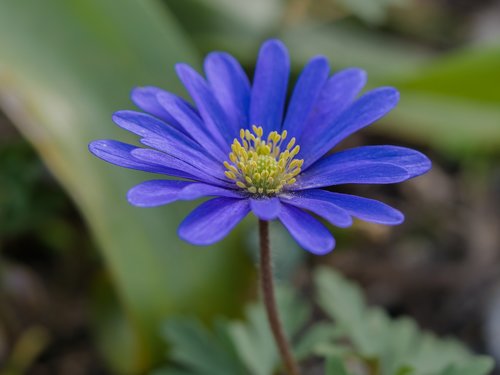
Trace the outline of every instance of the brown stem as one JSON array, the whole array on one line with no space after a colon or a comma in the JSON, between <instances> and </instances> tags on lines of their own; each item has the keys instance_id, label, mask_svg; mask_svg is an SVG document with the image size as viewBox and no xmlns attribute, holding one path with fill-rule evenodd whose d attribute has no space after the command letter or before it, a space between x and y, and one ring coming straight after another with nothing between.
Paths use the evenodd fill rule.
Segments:
<instances>
[{"instance_id":1,"label":"brown stem","mask_svg":"<svg viewBox=\"0 0 500 375\"><path fill-rule=\"evenodd\" d=\"M269 241L269 226L267 221L259 220L260 248L260 273L262 292L267 315L272 332L277 345L285 368L288 375L299 375L299 370L291 351L288 343L283 331L282 325L277 310L274 289L272 271L270 250Z\"/></svg>"}]
</instances>

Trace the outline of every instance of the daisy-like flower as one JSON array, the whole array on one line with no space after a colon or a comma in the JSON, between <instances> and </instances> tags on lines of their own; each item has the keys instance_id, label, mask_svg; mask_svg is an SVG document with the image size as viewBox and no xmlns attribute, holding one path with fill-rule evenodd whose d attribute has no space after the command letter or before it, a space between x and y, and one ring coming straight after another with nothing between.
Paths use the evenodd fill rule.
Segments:
<instances>
[{"instance_id":1,"label":"daisy-like flower","mask_svg":"<svg viewBox=\"0 0 500 375\"><path fill-rule=\"evenodd\" d=\"M280 41L270 39L261 46L252 84L239 64L229 53L211 52L204 61L205 78L185 63L176 65L177 74L192 98L192 104L178 96L155 87L140 87L132 90L132 100L142 111L117 111L112 120L119 126L140 136L143 148L113 140L98 140L90 143L90 151L99 158L119 166L168 176L174 179L152 179L133 187L128 194L128 201L134 206L147 207L164 205L175 201L212 197L190 213L180 225L178 232L182 239L196 245L209 245L221 240L250 212L265 221L278 219L303 248L315 254L323 254L332 250L336 244L330 232L315 216L319 216L336 227L349 227L352 223L352 217L381 224L394 225L403 222L403 213L376 200L330 191L330 186L346 184L384 184L401 182L424 173L430 169L431 164L428 158L415 150L396 146L363 146L328 154L331 149L348 136L380 119L396 106L400 94L392 87L382 87L369 91L358 97L366 81L366 72L356 68L345 69L330 76L329 62L323 57L315 57L306 65L298 79L288 104L286 99L290 68L288 52Z\"/></svg>"}]
</instances>

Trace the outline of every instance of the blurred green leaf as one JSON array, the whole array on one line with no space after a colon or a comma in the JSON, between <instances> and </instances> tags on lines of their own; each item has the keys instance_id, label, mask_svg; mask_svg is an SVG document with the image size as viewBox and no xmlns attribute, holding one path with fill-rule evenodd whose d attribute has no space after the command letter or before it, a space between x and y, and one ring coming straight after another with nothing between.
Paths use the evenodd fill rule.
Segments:
<instances>
[{"instance_id":1,"label":"blurred green leaf","mask_svg":"<svg viewBox=\"0 0 500 375\"><path fill-rule=\"evenodd\" d=\"M264 306L261 303L247 307L246 312L246 322L233 322L230 328L230 335L237 349L239 356L253 375L270 375L280 362L275 342L270 329ZM310 313L310 308L296 297L295 292L283 287L278 289L277 294L277 302L284 330L290 340L303 326Z\"/></svg>"},{"instance_id":2,"label":"blurred green leaf","mask_svg":"<svg viewBox=\"0 0 500 375\"><path fill-rule=\"evenodd\" d=\"M305 327L305 323L310 317L310 307L307 301L300 301L291 290L281 286L277 293L279 309L287 336L291 338L296 358L301 361L309 360L314 357L325 357L325 374L339 375L346 374L413 375L486 375L494 366L491 358L473 355L459 342L451 339L439 339L427 332L418 330L416 324L408 318L390 319L382 309L367 307L360 288L330 269L322 268L315 275L319 305L334 321L321 321L315 320ZM217 320L212 333L196 319L169 319L163 336L172 346L172 357L177 367L166 367L150 375L187 375L236 374L267 375L273 374L279 366L279 358L262 303L247 306L245 321Z\"/></svg>"},{"instance_id":3,"label":"blurred green leaf","mask_svg":"<svg viewBox=\"0 0 500 375\"><path fill-rule=\"evenodd\" d=\"M348 375L348 373L341 358L335 357L331 357L326 360L326 362L325 375Z\"/></svg>"},{"instance_id":4,"label":"blurred green leaf","mask_svg":"<svg viewBox=\"0 0 500 375\"><path fill-rule=\"evenodd\" d=\"M389 7L394 4L398 4L399 5L408 0L333 0L334 2L339 4L342 8L368 23L377 25L383 23L385 21Z\"/></svg>"},{"instance_id":5,"label":"blurred green leaf","mask_svg":"<svg viewBox=\"0 0 500 375\"><path fill-rule=\"evenodd\" d=\"M390 123L387 130L394 134L400 134L430 144L435 147L453 151L459 155L465 152L489 152L497 150L500 142L500 93L495 83L500 81L500 46L478 46L449 54L437 59L405 78L394 79L391 83L401 90L401 102L389 119Z\"/></svg>"},{"instance_id":6,"label":"blurred green leaf","mask_svg":"<svg viewBox=\"0 0 500 375\"><path fill-rule=\"evenodd\" d=\"M125 200L125 192L137 182L152 177L142 173L119 169L94 158L87 151L88 141L101 138L133 139L114 127L110 119L112 111L133 107L127 98L133 86L153 84L178 92L182 89L174 75L173 65L180 61L197 64L198 56L165 8L155 1L113 0L7 0L0 3L0 103L5 111L40 153L44 160L78 204L102 250L120 298L126 308L132 333L133 352L122 351L120 371L136 373L147 368L158 359L161 349L155 336L160 321L170 314L187 311L207 314L220 311L235 312L241 299L240 292L248 280L249 263L234 234L220 246L207 249L195 249L181 242L176 235L176 226L193 204L175 204L169 207L146 210L130 207ZM121 341L116 341L113 349L119 352Z\"/></svg>"},{"instance_id":7,"label":"blurred green leaf","mask_svg":"<svg viewBox=\"0 0 500 375\"><path fill-rule=\"evenodd\" d=\"M270 30L275 29L280 22L285 10L286 0L254 0L250 2L243 0L163 0L169 7L180 21L186 26L187 32L203 32L209 30L220 32L236 32L241 34L266 36Z\"/></svg>"},{"instance_id":8,"label":"blurred green leaf","mask_svg":"<svg viewBox=\"0 0 500 375\"><path fill-rule=\"evenodd\" d=\"M245 367L239 359L237 355L233 344L230 339L227 322L223 321L216 322L215 333L210 333L197 319L173 319L168 321L163 330L165 339L173 344L170 358L175 361L189 368L190 374L208 375L212 374L243 375L247 374Z\"/></svg>"},{"instance_id":9,"label":"blurred green leaf","mask_svg":"<svg viewBox=\"0 0 500 375\"><path fill-rule=\"evenodd\" d=\"M297 344L294 351L295 356L299 359L304 359L312 355L325 355L326 352L330 353L334 352L339 353L343 348L334 342L335 339L340 337L342 333L342 330L335 326L330 322L317 322L306 330L300 340Z\"/></svg>"},{"instance_id":10,"label":"blurred green leaf","mask_svg":"<svg viewBox=\"0 0 500 375\"><path fill-rule=\"evenodd\" d=\"M500 93L492 83L499 82L500 74L498 67L500 62L500 46L484 46L470 47L444 55L425 66L411 77L404 80L397 85L404 89L420 92L432 92L439 95L465 99L472 99L486 103L497 104L500 100Z\"/></svg>"},{"instance_id":11,"label":"blurred green leaf","mask_svg":"<svg viewBox=\"0 0 500 375\"><path fill-rule=\"evenodd\" d=\"M442 374L457 369L468 375L486 375L493 367L493 362L488 358L472 355L460 342L450 339L439 339L432 334L418 330L414 322L406 318L402 318L391 320L383 310L367 306L359 288L345 279L339 274L330 269L323 268L316 272L315 279L318 295L318 302L325 312L334 319L334 323L344 329L344 340L338 341L350 347L351 353L371 363L376 363L381 374L387 375L413 373L418 374Z\"/></svg>"},{"instance_id":12,"label":"blurred green leaf","mask_svg":"<svg viewBox=\"0 0 500 375\"><path fill-rule=\"evenodd\" d=\"M494 366L494 362L491 358L483 357L478 358L467 363L462 365L456 365L454 364L450 365L441 372L440 371L439 375L482 375L490 373Z\"/></svg>"},{"instance_id":13,"label":"blurred green leaf","mask_svg":"<svg viewBox=\"0 0 500 375\"><path fill-rule=\"evenodd\" d=\"M201 4L216 10L220 17L223 17L236 25L240 28L244 28L250 31L260 31L261 35L265 35L268 30L278 23L279 23L284 11L286 0L254 0L250 2L241 0L195 0L194 2ZM182 0L183 3L187 0Z\"/></svg>"},{"instance_id":14,"label":"blurred green leaf","mask_svg":"<svg viewBox=\"0 0 500 375\"><path fill-rule=\"evenodd\" d=\"M279 366L280 360L267 318L264 306L260 303L249 305L246 309L246 321L236 321L216 320L212 333L197 320L186 318L168 320L163 331L165 340L172 346L171 358L179 367L182 374L197 375L210 375L214 374L227 375L249 374L256 375L269 375ZM298 299L294 292L284 286L276 289L277 302L284 329L288 337L293 338L303 326L310 313L310 307ZM155 375L177 374L177 368L170 366L153 373ZM305 354L308 343L302 344L298 341L297 349L301 348ZM326 335L320 336L316 334L315 338L322 339Z\"/></svg>"},{"instance_id":15,"label":"blurred green leaf","mask_svg":"<svg viewBox=\"0 0 500 375\"><path fill-rule=\"evenodd\" d=\"M268 37L279 37L286 43L290 51L293 66L298 70L315 55L326 55L335 69L353 66L358 66L369 71L371 81L383 81L387 78L412 73L422 66L430 57L429 51L404 39L384 33L377 33L371 28L365 28L348 21L340 21L333 23L323 23L305 17L299 22L288 22L287 15L293 2L277 0L250 2L242 0L164 0L173 10L199 47L205 51L209 51L213 49L226 50L233 54L249 68L254 66L257 51L261 42ZM385 3L405 0L358 0L364 2L377 3L376 7Z\"/></svg>"}]
</instances>

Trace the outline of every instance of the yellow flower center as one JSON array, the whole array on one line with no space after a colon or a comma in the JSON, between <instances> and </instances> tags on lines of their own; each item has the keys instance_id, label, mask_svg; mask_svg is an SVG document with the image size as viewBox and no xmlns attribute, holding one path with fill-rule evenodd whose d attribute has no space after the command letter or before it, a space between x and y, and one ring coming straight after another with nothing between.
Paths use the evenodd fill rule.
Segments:
<instances>
[{"instance_id":1,"label":"yellow flower center","mask_svg":"<svg viewBox=\"0 0 500 375\"><path fill-rule=\"evenodd\" d=\"M284 189L287 185L291 185L296 182L296 176L300 173L303 159L294 159L301 148L295 144L295 138L291 139L282 152L283 143L287 136L286 130L280 133L273 131L265 138L263 138L263 128L252 125L252 131L240 129L240 140L235 139L231 147L232 151L229 155L229 161L225 161L224 165L226 169L225 174L228 178L234 181L236 185L252 194L264 196L270 196L275 195Z\"/></svg>"}]
</instances>

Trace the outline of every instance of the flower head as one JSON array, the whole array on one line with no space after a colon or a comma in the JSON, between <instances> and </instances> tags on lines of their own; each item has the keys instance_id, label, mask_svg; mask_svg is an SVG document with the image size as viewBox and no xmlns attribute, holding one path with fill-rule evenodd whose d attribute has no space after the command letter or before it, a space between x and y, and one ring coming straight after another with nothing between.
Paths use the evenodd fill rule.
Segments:
<instances>
[{"instance_id":1,"label":"flower head","mask_svg":"<svg viewBox=\"0 0 500 375\"><path fill-rule=\"evenodd\" d=\"M328 61L322 57L313 58L306 66L299 77L285 111L286 95L290 66L287 49L279 40L269 40L261 46L252 85L237 60L227 53L213 52L206 57L204 65L206 79L186 64L176 65L177 73L193 100L194 106L180 97L155 87L140 87L133 90L131 99L144 112L122 111L114 113L113 120L117 125L140 136L143 148L113 140L100 140L92 142L89 147L92 153L105 161L124 167L169 176L174 178L149 180L134 187L127 193L130 204L143 207L160 206L174 201L212 197L194 210L180 225L179 234L182 239L197 245L209 245L222 239L251 211L261 220L280 220L300 245L307 250L317 254L323 254L333 249L335 244L333 236L313 214L339 227L351 226L353 218L389 225L400 224L404 218L400 212L379 201L325 190L331 186L345 184L383 184L400 182L427 172L432 164L425 155L411 149L394 146L366 146L353 148L326 155L329 151L345 138L381 118L396 106L400 95L394 88L384 87L371 90L358 97L366 81L366 72L356 68L345 69L330 76Z\"/></svg>"}]
</instances>

